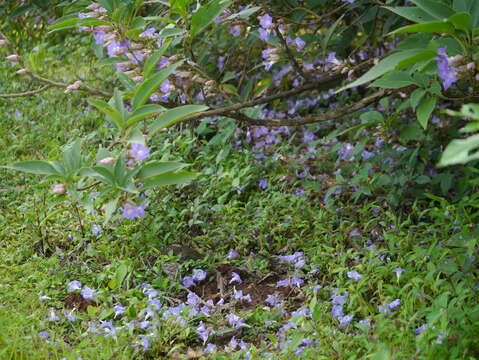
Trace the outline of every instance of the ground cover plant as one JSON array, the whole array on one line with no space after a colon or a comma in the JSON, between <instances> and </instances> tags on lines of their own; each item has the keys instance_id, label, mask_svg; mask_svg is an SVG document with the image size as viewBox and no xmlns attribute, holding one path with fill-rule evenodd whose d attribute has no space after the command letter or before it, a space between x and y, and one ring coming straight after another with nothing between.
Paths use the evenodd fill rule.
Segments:
<instances>
[{"instance_id":1,"label":"ground cover plant","mask_svg":"<svg viewBox=\"0 0 479 360\"><path fill-rule=\"evenodd\" d=\"M475 359L479 357L476 163L478 142L477 47L479 4L471 0L438 1L292 0L267 3L255 1L52 1L2 3L0 33L0 144L0 359L426 359Z\"/></svg>"}]
</instances>

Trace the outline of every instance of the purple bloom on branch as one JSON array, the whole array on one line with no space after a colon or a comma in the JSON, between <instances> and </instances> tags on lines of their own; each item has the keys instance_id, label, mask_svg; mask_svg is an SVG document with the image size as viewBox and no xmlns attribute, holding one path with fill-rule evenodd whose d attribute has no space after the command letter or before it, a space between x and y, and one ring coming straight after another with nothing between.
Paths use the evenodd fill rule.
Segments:
<instances>
[{"instance_id":1,"label":"purple bloom on branch","mask_svg":"<svg viewBox=\"0 0 479 360\"><path fill-rule=\"evenodd\" d=\"M72 292L78 290L80 290L82 285L80 281L76 280L72 281L67 285L67 288L68 292Z\"/></svg>"},{"instance_id":2,"label":"purple bloom on branch","mask_svg":"<svg viewBox=\"0 0 479 360\"><path fill-rule=\"evenodd\" d=\"M82 297L86 300L90 300L96 298L95 290L88 287L89 286L84 286L81 292Z\"/></svg>"},{"instance_id":3,"label":"purple bloom on branch","mask_svg":"<svg viewBox=\"0 0 479 360\"><path fill-rule=\"evenodd\" d=\"M144 160L150 156L150 152L149 148L141 144L133 143L132 143L130 152L129 153L135 160L140 161Z\"/></svg>"},{"instance_id":4,"label":"purple bloom on branch","mask_svg":"<svg viewBox=\"0 0 479 360\"><path fill-rule=\"evenodd\" d=\"M146 206L144 204L137 206L130 204L126 204L125 206L124 204L122 216L127 219L134 219L137 217L144 218L145 214L144 208L145 210Z\"/></svg>"},{"instance_id":5,"label":"purple bloom on branch","mask_svg":"<svg viewBox=\"0 0 479 360\"><path fill-rule=\"evenodd\" d=\"M360 274L355 270L352 270L347 273L348 278L352 279L356 281L358 281L364 276Z\"/></svg>"},{"instance_id":6,"label":"purple bloom on branch","mask_svg":"<svg viewBox=\"0 0 479 360\"><path fill-rule=\"evenodd\" d=\"M437 60L438 74L441 79L443 83L444 90L447 90L453 83L457 82L457 69L449 64L449 62L445 47L438 49L438 54L439 56L435 58L436 62Z\"/></svg>"},{"instance_id":7,"label":"purple bloom on branch","mask_svg":"<svg viewBox=\"0 0 479 360\"><path fill-rule=\"evenodd\" d=\"M272 28L273 24L273 20L271 16L270 15L266 13L260 19L260 23L261 27L265 29L269 29Z\"/></svg>"},{"instance_id":8,"label":"purple bloom on branch","mask_svg":"<svg viewBox=\"0 0 479 360\"><path fill-rule=\"evenodd\" d=\"M199 282L205 279L206 277L206 272L200 269L194 269L193 271L193 275L192 279L197 282Z\"/></svg>"}]
</instances>

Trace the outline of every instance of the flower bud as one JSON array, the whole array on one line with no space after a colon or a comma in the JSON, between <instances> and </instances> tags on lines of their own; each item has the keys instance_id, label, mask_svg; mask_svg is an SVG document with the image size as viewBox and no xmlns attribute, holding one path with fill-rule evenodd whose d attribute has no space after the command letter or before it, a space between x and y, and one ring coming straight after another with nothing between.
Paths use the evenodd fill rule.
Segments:
<instances>
[{"instance_id":1,"label":"flower bud","mask_svg":"<svg viewBox=\"0 0 479 360\"><path fill-rule=\"evenodd\" d=\"M25 74L29 72L29 70L25 68L23 68L21 69L17 71L16 70L16 74L21 74L19 75Z\"/></svg>"},{"instance_id":2,"label":"flower bud","mask_svg":"<svg viewBox=\"0 0 479 360\"><path fill-rule=\"evenodd\" d=\"M110 32L112 29L112 27L105 25L100 25L102 26L97 26L95 27L95 31L99 31Z\"/></svg>"},{"instance_id":3,"label":"flower bud","mask_svg":"<svg viewBox=\"0 0 479 360\"><path fill-rule=\"evenodd\" d=\"M19 55L13 54L8 56L7 55L6 60L14 62L18 62L21 58Z\"/></svg>"},{"instance_id":4,"label":"flower bud","mask_svg":"<svg viewBox=\"0 0 479 360\"><path fill-rule=\"evenodd\" d=\"M136 76L132 78L133 81L137 83L141 82L143 78L143 76Z\"/></svg>"},{"instance_id":5,"label":"flower bud","mask_svg":"<svg viewBox=\"0 0 479 360\"><path fill-rule=\"evenodd\" d=\"M117 160L113 157L107 157L99 161L100 164L105 165L110 165L112 164Z\"/></svg>"},{"instance_id":6,"label":"flower bud","mask_svg":"<svg viewBox=\"0 0 479 360\"><path fill-rule=\"evenodd\" d=\"M66 192L66 185L64 184L56 184L53 189L53 193L59 195L65 194Z\"/></svg>"},{"instance_id":7,"label":"flower bud","mask_svg":"<svg viewBox=\"0 0 479 360\"><path fill-rule=\"evenodd\" d=\"M479 73L475 75L475 80L478 81L479 81Z\"/></svg>"},{"instance_id":8,"label":"flower bud","mask_svg":"<svg viewBox=\"0 0 479 360\"><path fill-rule=\"evenodd\" d=\"M462 55L457 55L448 59L448 62L450 65L454 65L460 63L464 58L464 56Z\"/></svg>"},{"instance_id":9,"label":"flower bud","mask_svg":"<svg viewBox=\"0 0 479 360\"><path fill-rule=\"evenodd\" d=\"M100 4L96 3L93 3L89 5L85 8L91 10L95 10L99 8L100 8Z\"/></svg>"},{"instance_id":10,"label":"flower bud","mask_svg":"<svg viewBox=\"0 0 479 360\"><path fill-rule=\"evenodd\" d=\"M8 41L3 39L1 39L0 42L0 47L8 44Z\"/></svg>"},{"instance_id":11,"label":"flower bud","mask_svg":"<svg viewBox=\"0 0 479 360\"><path fill-rule=\"evenodd\" d=\"M467 70L471 70L475 69L475 63L473 62L471 62L467 64L466 67Z\"/></svg>"},{"instance_id":12,"label":"flower bud","mask_svg":"<svg viewBox=\"0 0 479 360\"><path fill-rule=\"evenodd\" d=\"M132 43L130 46L131 49L134 50L138 50L143 49L144 45L142 44L136 43Z\"/></svg>"}]
</instances>

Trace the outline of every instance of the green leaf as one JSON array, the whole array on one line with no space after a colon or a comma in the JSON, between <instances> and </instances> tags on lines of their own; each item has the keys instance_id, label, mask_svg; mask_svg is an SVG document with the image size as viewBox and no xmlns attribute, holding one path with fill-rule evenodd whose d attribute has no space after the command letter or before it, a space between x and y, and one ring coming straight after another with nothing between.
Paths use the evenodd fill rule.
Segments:
<instances>
[{"instance_id":1,"label":"green leaf","mask_svg":"<svg viewBox=\"0 0 479 360\"><path fill-rule=\"evenodd\" d=\"M137 178L141 180L154 176L156 176L167 172L171 172L180 170L190 165L188 164L177 162L170 162L154 161L156 162L151 162L142 166L137 174Z\"/></svg>"},{"instance_id":2,"label":"green leaf","mask_svg":"<svg viewBox=\"0 0 479 360\"><path fill-rule=\"evenodd\" d=\"M411 0L412 4L413 3L426 12L440 20L443 20L448 18L454 14L454 10L447 6L436 0Z\"/></svg>"},{"instance_id":3,"label":"green leaf","mask_svg":"<svg viewBox=\"0 0 479 360\"><path fill-rule=\"evenodd\" d=\"M75 15L69 15L61 18L55 21L49 26L48 27L49 33L53 33L53 32L62 30L76 27L80 19L79 19L77 14L73 14Z\"/></svg>"},{"instance_id":4,"label":"green leaf","mask_svg":"<svg viewBox=\"0 0 479 360\"><path fill-rule=\"evenodd\" d=\"M199 112L207 110L208 108L207 106L199 105L185 105L168 110L158 117L158 118L152 125L150 129L152 133L172 125L173 124L182 120L187 117Z\"/></svg>"},{"instance_id":5,"label":"green leaf","mask_svg":"<svg viewBox=\"0 0 479 360\"><path fill-rule=\"evenodd\" d=\"M159 33L159 37L162 38L174 37L175 36L182 35L185 31L182 29L181 29L174 27L164 27Z\"/></svg>"},{"instance_id":6,"label":"green leaf","mask_svg":"<svg viewBox=\"0 0 479 360\"><path fill-rule=\"evenodd\" d=\"M123 156L120 156L115 163L114 170L114 182L120 186L121 187L126 187L127 185L127 181L129 177L128 174Z\"/></svg>"},{"instance_id":7,"label":"green leaf","mask_svg":"<svg viewBox=\"0 0 479 360\"><path fill-rule=\"evenodd\" d=\"M413 22L419 23L436 20L436 18L423 10L417 7L383 7L395 13L400 16L405 18Z\"/></svg>"},{"instance_id":8,"label":"green leaf","mask_svg":"<svg viewBox=\"0 0 479 360\"><path fill-rule=\"evenodd\" d=\"M91 99L87 99L88 103L89 103L95 107L101 112L108 116L119 129L122 129L124 125L123 126L122 116L119 112L103 100Z\"/></svg>"},{"instance_id":9,"label":"green leaf","mask_svg":"<svg viewBox=\"0 0 479 360\"><path fill-rule=\"evenodd\" d=\"M182 61L178 61L180 62L175 63L160 71L152 77L144 80L143 82L139 84L136 90L133 98L132 105L133 109L135 110L147 102L149 98L166 79L176 68L182 64Z\"/></svg>"},{"instance_id":10,"label":"green leaf","mask_svg":"<svg viewBox=\"0 0 479 360\"><path fill-rule=\"evenodd\" d=\"M327 31L322 41L321 42L321 47L323 50L323 54L325 54L328 48L329 42L333 34L337 27L341 22L343 18L346 14L342 14L344 15L341 15Z\"/></svg>"},{"instance_id":11,"label":"green leaf","mask_svg":"<svg viewBox=\"0 0 479 360\"><path fill-rule=\"evenodd\" d=\"M170 0L171 10L171 12L175 12L183 16L186 16L188 13L188 7L191 2L191 0Z\"/></svg>"},{"instance_id":12,"label":"green leaf","mask_svg":"<svg viewBox=\"0 0 479 360\"><path fill-rule=\"evenodd\" d=\"M101 166L92 166L94 167L86 168L82 168L80 171L80 175L83 176L88 176L106 183L112 186L115 186L115 178L112 172L107 167Z\"/></svg>"},{"instance_id":13,"label":"green leaf","mask_svg":"<svg viewBox=\"0 0 479 360\"><path fill-rule=\"evenodd\" d=\"M103 207L104 211L104 221L103 223L104 225L108 223L111 218L113 214L116 210L117 209L117 205L119 198L120 197L117 197L113 199L105 204L104 205Z\"/></svg>"},{"instance_id":14,"label":"green leaf","mask_svg":"<svg viewBox=\"0 0 479 360\"><path fill-rule=\"evenodd\" d=\"M466 133L475 132L479 131L479 121L474 121L468 124L464 127L459 130L460 133Z\"/></svg>"},{"instance_id":15,"label":"green leaf","mask_svg":"<svg viewBox=\"0 0 479 360\"><path fill-rule=\"evenodd\" d=\"M437 102L437 97L427 97L422 100L421 101L416 111L416 116L417 114L418 121L423 128L423 129L427 129L428 121L434 110Z\"/></svg>"},{"instance_id":16,"label":"green leaf","mask_svg":"<svg viewBox=\"0 0 479 360\"><path fill-rule=\"evenodd\" d=\"M394 71L387 74L381 78L373 82L371 85L372 86L389 89L397 89L405 87L410 85L415 84L415 82L409 73L402 71Z\"/></svg>"},{"instance_id":17,"label":"green leaf","mask_svg":"<svg viewBox=\"0 0 479 360\"><path fill-rule=\"evenodd\" d=\"M172 39L168 39L162 44L161 48L154 52L146 61L144 66L143 73L145 78L149 77L152 74L156 67L160 59L164 54L168 48L172 41Z\"/></svg>"},{"instance_id":18,"label":"green leaf","mask_svg":"<svg viewBox=\"0 0 479 360\"><path fill-rule=\"evenodd\" d=\"M116 75L120 81L129 91L133 91L136 85L136 83L129 77L122 72L116 72Z\"/></svg>"},{"instance_id":19,"label":"green leaf","mask_svg":"<svg viewBox=\"0 0 479 360\"><path fill-rule=\"evenodd\" d=\"M140 144L144 146L146 146L146 143L145 138L142 132L136 127L137 128L132 129L128 137L128 143L132 144L130 143Z\"/></svg>"},{"instance_id":20,"label":"green leaf","mask_svg":"<svg viewBox=\"0 0 479 360\"><path fill-rule=\"evenodd\" d=\"M432 21L434 22L429 22L405 26L393 31L388 35L392 35L408 33L444 33L452 35L456 35L454 26L450 22L436 21Z\"/></svg>"},{"instance_id":21,"label":"green leaf","mask_svg":"<svg viewBox=\"0 0 479 360\"><path fill-rule=\"evenodd\" d=\"M237 13L235 13L228 16L224 21L226 21L234 19L238 17L244 19L249 17L262 8L258 7L254 7L248 8L248 7Z\"/></svg>"},{"instance_id":22,"label":"green leaf","mask_svg":"<svg viewBox=\"0 0 479 360\"><path fill-rule=\"evenodd\" d=\"M166 22L172 24L176 24L176 22L174 20L167 18L159 16L152 16L148 17L144 17L144 19L147 21L157 21Z\"/></svg>"},{"instance_id":23,"label":"green leaf","mask_svg":"<svg viewBox=\"0 0 479 360\"><path fill-rule=\"evenodd\" d=\"M121 92L116 88L115 87L113 97L110 101L111 105L116 109L121 116L121 120L122 124L124 124L126 120L127 114L123 101L123 96Z\"/></svg>"},{"instance_id":24,"label":"green leaf","mask_svg":"<svg viewBox=\"0 0 479 360\"><path fill-rule=\"evenodd\" d=\"M424 89L420 88L418 88L413 91L410 98L410 103L412 108L415 109L419 102L425 94L426 92Z\"/></svg>"},{"instance_id":25,"label":"green leaf","mask_svg":"<svg viewBox=\"0 0 479 360\"><path fill-rule=\"evenodd\" d=\"M15 163L7 166L3 166L4 168L16 170L34 174L41 175L61 175L50 162L41 160L33 160L29 161L24 161Z\"/></svg>"},{"instance_id":26,"label":"green leaf","mask_svg":"<svg viewBox=\"0 0 479 360\"><path fill-rule=\"evenodd\" d=\"M166 109L162 106L154 104L147 104L149 105L144 105L138 108L131 113L126 124L127 127L131 126L144 119L148 117L163 111Z\"/></svg>"},{"instance_id":27,"label":"green leaf","mask_svg":"<svg viewBox=\"0 0 479 360\"><path fill-rule=\"evenodd\" d=\"M465 12L463 13L459 13L455 14L448 19L448 22L452 23L455 27L456 28L464 31L467 32L472 29L472 19L470 14Z\"/></svg>"},{"instance_id":28,"label":"green leaf","mask_svg":"<svg viewBox=\"0 0 479 360\"><path fill-rule=\"evenodd\" d=\"M82 143L81 139L77 139L64 153L63 158L63 162L67 172L70 176L74 176L81 167L82 158L81 151L81 145Z\"/></svg>"},{"instance_id":29,"label":"green leaf","mask_svg":"<svg viewBox=\"0 0 479 360\"><path fill-rule=\"evenodd\" d=\"M397 68L398 69L402 69L410 66L411 65L415 65L421 62L429 60L437 56L437 52L430 50L424 50L418 54L411 57L403 60L398 63Z\"/></svg>"},{"instance_id":30,"label":"green leaf","mask_svg":"<svg viewBox=\"0 0 479 360\"><path fill-rule=\"evenodd\" d=\"M351 83L339 89L334 93L337 93L349 88L358 86L366 83L375 79L396 68L400 61L407 59L418 54L424 50L418 49L413 49L409 50L405 50L391 55L380 61L380 62L359 78Z\"/></svg>"},{"instance_id":31,"label":"green leaf","mask_svg":"<svg viewBox=\"0 0 479 360\"><path fill-rule=\"evenodd\" d=\"M438 164L438 167L443 167L451 165L460 164L464 164L470 161L474 160L479 159L479 152L477 151L479 147L479 135L474 135L465 139L459 139L451 141L448 145L444 151Z\"/></svg>"},{"instance_id":32,"label":"green leaf","mask_svg":"<svg viewBox=\"0 0 479 360\"><path fill-rule=\"evenodd\" d=\"M190 182L197 177L197 173L190 172L186 171L179 171L177 172L168 172L155 176L145 179L144 184L142 190L150 188L159 186L174 185L184 184Z\"/></svg>"},{"instance_id":33,"label":"green leaf","mask_svg":"<svg viewBox=\"0 0 479 360\"><path fill-rule=\"evenodd\" d=\"M109 22L102 20L94 18L85 18L79 20L78 25L83 26L111 26L113 25Z\"/></svg>"},{"instance_id":34,"label":"green leaf","mask_svg":"<svg viewBox=\"0 0 479 360\"><path fill-rule=\"evenodd\" d=\"M192 37L197 36L201 31L212 23L232 2L229 0L213 0L206 4L202 6L192 15L191 26L190 32Z\"/></svg>"}]
</instances>

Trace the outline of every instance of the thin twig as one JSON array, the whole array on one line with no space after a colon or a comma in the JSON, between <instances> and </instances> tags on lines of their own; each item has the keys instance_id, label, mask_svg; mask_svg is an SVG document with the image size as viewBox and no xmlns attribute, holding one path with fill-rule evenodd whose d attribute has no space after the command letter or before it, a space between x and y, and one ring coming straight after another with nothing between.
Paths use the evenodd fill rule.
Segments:
<instances>
[{"instance_id":1,"label":"thin twig","mask_svg":"<svg viewBox=\"0 0 479 360\"><path fill-rule=\"evenodd\" d=\"M17 93L5 94L0 94L0 98L12 98L29 96L37 94L42 92L52 87L52 85L48 84L36 90L29 91Z\"/></svg>"},{"instance_id":2,"label":"thin twig","mask_svg":"<svg viewBox=\"0 0 479 360\"><path fill-rule=\"evenodd\" d=\"M314 114L305 116L301 118L271 119L260 119L252 118L240 112L231 112L224 114L227 117L246 122L250 125L269 126L275 127L284 126L298 126L313 123L341 118L347 115L357 111L367 106L368 105L377 101L388 93L386 90L380 90L366 97L353 105L335 110L331 110L321 114Z\"/></svg>"}]
</instances>

